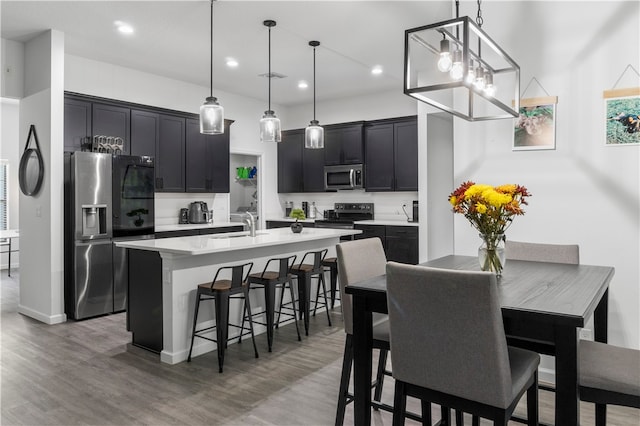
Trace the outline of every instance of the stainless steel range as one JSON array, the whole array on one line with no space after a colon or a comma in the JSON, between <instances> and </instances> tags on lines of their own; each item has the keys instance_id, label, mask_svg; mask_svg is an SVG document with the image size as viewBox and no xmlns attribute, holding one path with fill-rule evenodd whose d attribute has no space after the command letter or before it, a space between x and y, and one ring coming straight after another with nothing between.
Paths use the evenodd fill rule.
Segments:
<instances>
[{"instance_id":1,"label":"stainless steel range","mask_svg":"<svg viewBox=\"0 0 640 426\"><path fill-rule=\"evenodd\" d=\"M374 219L374 203L335 203L333 210L325 211L324 219L322 220L315 219L315 227L320 228L347 229L354 229L354 221L370 220ZM345 238L350 240L350 237Z\"/></svg>"}]
</instances>

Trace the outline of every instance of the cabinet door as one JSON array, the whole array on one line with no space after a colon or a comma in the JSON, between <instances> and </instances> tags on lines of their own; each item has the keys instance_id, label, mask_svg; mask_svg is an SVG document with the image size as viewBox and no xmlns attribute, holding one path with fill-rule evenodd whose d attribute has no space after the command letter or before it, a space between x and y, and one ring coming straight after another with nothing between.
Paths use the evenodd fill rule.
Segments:
<instances>
[{"instance_id":1,"label":"cabinet door","mask_svg":"<svg viewBox=\"0 0 640 426\"><path fill-rule=\"evenodd\" d=\"M342 129L336 128L329 128L325 130L325 136L324 159L325 165L337 165L341 164L342 160Z\"/></svg>"},{"instance_id":2,"label":"cabinet door","mask_svg":"<svg viewBox=\"0 0 640 426\"><path fill-rule=\"evenodd\" d=\"M385 226L381 225L361 225L355 224L354 229L362 230L362 233L354 236L355 239L379 238L381 240L383 247L386 250Z\"/></svg>"},{"instance_id":3,"label":"cabinet door","mask_svg":"<svg viewBox=\"0 0 640 426\"><path fill-rule=\"evenodd\" d=\"M394 128L392 123L387 124L382 124L365 127L365 185L366 191L392 191L394 188L394 165L392 160L394 153Z\"/></svg>"},{"instance_id":4,"label":"cabinet door","mask_svg":"<svg viewBox=\"0 0 640 426\"><path fill-rule=\"evenodd\" d=\"M147 111L139 110L131 110L131 155L142 156L156 156L156 147L158 143L159 137L160 118L159 114Z\"/></svg>"},{"instance_id":5,"label":"cabinet door","mask_svg":"<svg viewBox=\"0 0 640 426\"><path fill-rule=\"evenodd\" d=\"M90 150L91 136L91 103L86 101L82 101L74 99L65 98L64 103L64 151L73 151Z\"/></svg>"},{"instance_id":6,"label":"cabinet door","mask_svg":"<svg viewBox=\"0 0 640 426\"><path fill-rule=\"evenodd\" d=\"M212 135L210 140L206 147L206 156L209 160L208 168L209 172L207 176L211 179L211 188L206 192L223 193L230 193L230 124L225 123L225 133L218 135Z\"/></svg>"},{"instance_id":7,"label":"cabinet door","mask_svg":"<svg viewBox=\"0 0 640 426\"><path fill-rule=\"evenodd\" d=\"M351 126L342 129L342 138L341 142L342 152L342 164L360 164L364 162L363 143L363 126L359 124Z\"/></svg>"},{"instance_id":8,"label":"cabinet door","mask_svg":"<svg viewBox=\"0 0 640 426\"><path fill-rule=\"evenodd\" d=\"M394 153L395 191L418 191L418 148L417 125L417 119L411 121L398 123L394 124L395 151Z\"/></svg>"},{"instance_id":9,"label":"cabinet door","mask_svg":"<svg viewBox=\"0 0 640 426\"><path fill-rule=\"evenodd\" d=\"M210 170L212 166L211 162L210 153L206 146L213 143L212 135L205 135L200 133L199 124L199 120L187 119L186 124L185 155L186 155L185 170L185 186L186 192L211 192L212 188L212 180Z\"/></svg>"},{"instance_id":10,"label":"cabinet door","mask_svg":"<svg viewBox=\"0 0 640 426\"><path fill-rule=\"evenodd\" d=\"M130 155L130 109L111 105L97 103L93 103L92 110L92 134L94 137L98 135L110 137L120 137L123 141L123 145L122 154Z\"/></svg>"},{"instance_id":11,"label":"cabinet door","mask_svg":"<svg viewBox=\"0 0 640 426\"><path fill-rule=\"evenodd\" d=\"M156 192L185 192L184 168L185 162L185 119L181 117L166 115L160 115L160 132L157 149L156 164Z\"/></svg>"},{"instance_id":12,"label":"cabinet door","mask_svg":"<svg viewBox=\"0 0 640 426\"><path fill-rule=\"evenodd\" d=\"M294 193L303 191L302 178L302 153L304 141L304 130L296 130L282 132L282 141L277 145L278 155L278 193Z\"/></svg>"},{"instance_id":13,"label":"cabinet door","mask_svg":"<svg viewBox=\"0 0 640 426\"><path fill-rule=\"evenodd\" d=\"M418 251L418 229L414 227L402 226L386 226L386 250L387 260L411 264L417 264L419 260Z\"/></svg>"},{"instance_id":14,"label":"cabinet door","mask_svg":"<svg viewBox=\"0 0 640 426\"><path fill-rule=\"evenodd\" d=\"M323 149L303 149L303 188L304 192L325 192L324 183L324 174L325 154Z\"/></svg>"}]
</instances>

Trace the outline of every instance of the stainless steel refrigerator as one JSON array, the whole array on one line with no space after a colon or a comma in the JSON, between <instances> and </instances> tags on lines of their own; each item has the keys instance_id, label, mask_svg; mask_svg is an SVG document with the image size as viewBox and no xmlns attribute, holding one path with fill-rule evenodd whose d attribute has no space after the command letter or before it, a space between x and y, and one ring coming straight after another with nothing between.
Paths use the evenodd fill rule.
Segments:
<instances>
[{"instance_id":1,"label":"stainless steel refrigerator","mask_svg":"<svg viewBox=\"0 0 640 426\"><path fill-rule=\"evenodd\" d=\"M126 239L154 238L154 162L152 157L116 156L109 154L86 152L65 153L64 169L65 209L65 311L69 318L78 320L126 310L128 285L128 266L126 250L117 247L112 243Z\"/></svg>"},{"instance_id":2,"label":"stainless steel refrigerator","mask_svg":"<svg viewBox=\"0 0 640 426\"><path fill-rule=\"evenodd\" d=\"M113 312L112 226L112 154L85 152L65 153L65 182L65 309L67 316L73 319L82 319Z\"/></svg>"}]
</instances>

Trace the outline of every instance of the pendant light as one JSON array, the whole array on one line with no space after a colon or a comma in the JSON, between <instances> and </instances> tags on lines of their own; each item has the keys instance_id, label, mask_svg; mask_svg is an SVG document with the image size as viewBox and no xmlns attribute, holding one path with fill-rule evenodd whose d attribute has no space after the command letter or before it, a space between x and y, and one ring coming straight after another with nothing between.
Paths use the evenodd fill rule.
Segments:
<instances>
[{"instance_id":1,"label":"pendant light","mask_svg":"<svg viewBox=\"0 0 640 426\"><path fill-rule=\"evenodd\" d=\"M309 45L313 47L313 84L314 88L313 99L313 120L309 123L311 124L305 128L305 148L310 149L320 149L324 148L324 130L316 119L316 80L315 76L316 66L315 61L316 47L320 45L320 41L310 41Z\"/></svg>"},{"instance_id":2,"label":"pendant light","mask_svg":"<svg viewBox=\"0 0 640 426\"><path fill-rule=\"evenodd\" d=\"M269 81L268 86L268 109L260 121L260 140L263 142L281 142L281 124L279 120L271 109L271 81L272 77L271 68L271 28L277 25L274 20L265 20L262 24L268 27L269 38L268 47L268 73L267 77Z\"/></svg>"},{"instance_id":3,"label":"pendant light","mask_svg":"<svg viewBox=\"0 0 640 426\"><path fill-rule=\"evenodd\" d=\"M211 0L210 25L210 94L206 99L204 103L200 108L200 133L205 134L220 134L224 133L224 108L218 104L216 97L213 97L213 4L214 0Z\"/></svg>"}]
</instances>

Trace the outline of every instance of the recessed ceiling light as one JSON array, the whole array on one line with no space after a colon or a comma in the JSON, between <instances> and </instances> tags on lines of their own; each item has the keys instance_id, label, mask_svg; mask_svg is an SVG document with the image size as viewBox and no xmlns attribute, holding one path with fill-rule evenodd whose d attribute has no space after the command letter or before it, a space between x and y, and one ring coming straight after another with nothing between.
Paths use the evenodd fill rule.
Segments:
<instances>
[{"instance_id":1,"label":"recessed ceiling light","mask_svg":"<svg viewBox=\"0 0 640 426\"><path fill-rule=\"evenodd\" d=\"M308 88L308 84L307 82L302 80L298 82L298 88L300 89L304 89Z\"/></svg>"},{"instance_id":2,"label":"recessed ceiling light","mask_svg":"<svg viewBox=\"0 0 640 426\"><path fill-rule=\"evenodd\" d=\"M237 67L239 65L238 61L233 58L229 57L230 58L226 58L226 64L228 67L233 68Z\"/></svg>"},{"instance_id":3,"label":"recessed ceiling light","mask_svg":"<svg viewBox=\"0 0 640 426\"><path fill-rule=\"evenodd\" d=\"M373 75L377 75L382 74L383 70L381 66L377 65L372 68L371 72Z\"/></svg>"},{"instance_id":4,"label":"recessed ceiling light","mask_svg":"<svg viewBox=\"0 0 640 426\"><path fill-rule=\"evenodd\" d=\"M120 21L116 21L113 23L117 26L118 31L124 34L131 34L135 31L134 30L132 26L124 22Z\"/></svg>"}]
</instances>

